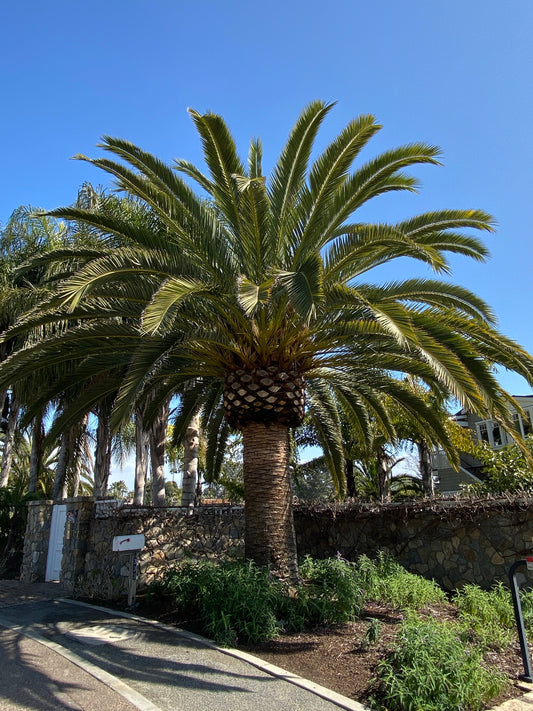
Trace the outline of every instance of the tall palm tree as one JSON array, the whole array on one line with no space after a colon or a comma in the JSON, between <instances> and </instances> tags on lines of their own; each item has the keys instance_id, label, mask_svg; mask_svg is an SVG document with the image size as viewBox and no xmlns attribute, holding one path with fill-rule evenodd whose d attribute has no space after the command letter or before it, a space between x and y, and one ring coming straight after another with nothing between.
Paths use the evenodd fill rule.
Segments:
<instances>
[{"instance_id":1,"label":"tall palm tree","mask_svg":"<svg viewBox=\"0 0 533 711\"><path fill-rule=\"evenodd\" d=\"M307 106L298 119L268 181L263 175L261 143L252 140L246 165L239 157L232 137L221 116L190 112L201 139L208 174L182 159L170 167L127 141L106 136L101 146L116 159L80 157L114 176L119 188L147 204L158 221L157 229L93 210L69 208L54 210L52 215L84 223L128 241L129 247L95 258L62 285L60 313L100 315L102 320L38 349L43 364L57 359L57 343L63 343L62 358L96 338L105 355L113 338L115 351L130 343L133 354L113 409L116 421L125 416L155 387L152 411L177 392L183 392L181 410L173 431L181 439L192 416L201 411L213 423L225 418L218 441L221 445L228 427L242 431L245 487L246 556L261 564L271 563L282 575L297 575L289 471L289 430L302 422L306 406L312 410L324 444L327 463L339 483L343 480L343 459L338 402L361 439L368 437L374 424L394 436L394 429L383 399L385 395L436 430L439 425L429 407L399 381L398 374L408 374L435 388L440 383L475 411L490 413L512 427L508 411L509 396L500 388L490 368L500 362L533 382L533 360L521 347L495 331L493 316L486 304L465 288L432 279L409 279L376 286L362 279L371 268L406 256L426 263L437 272L448 272L447 252L483 260L488 252L480 241L463 230L492 230L491 216L479 210L446 210L428 213L394 224L357 222L353 215L369 200L390 191L416 191L416 180L403 171L414 164L438 164L438 149L418 142L392 150L352 170L356 157L380 127L370 115L355 117L312 163L311 156L317 132L332 106L318 101ZM113 319L134 299L143 304L141 327ZM35 351L20 354L1 369L11 377L21 377ZM196 195L179 173L196 182L202 194Z\"/></svg>"}]
</instances>

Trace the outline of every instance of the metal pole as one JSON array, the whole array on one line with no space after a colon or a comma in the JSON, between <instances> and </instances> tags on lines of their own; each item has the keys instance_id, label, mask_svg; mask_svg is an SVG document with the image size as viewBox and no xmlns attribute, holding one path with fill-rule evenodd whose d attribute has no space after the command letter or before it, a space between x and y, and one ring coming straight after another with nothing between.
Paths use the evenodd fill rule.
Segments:
<instances>
[{"instance_id":1,"label":"metal pole","mask_svg":"<svg viewBox=\"0 0 533 711\"><path fill-rule=\"evenodd\" d=\"M520 676L521 679L528 682L533 682L533 674L531 666L531 662L521 604L518 583L516 577L516 569L522 565L527 565L527 560L523 559L515 562L511 567L509 573L514 612L518 631L521 653L525 674Z\"/></svg>"},{"instance_id":2,"label":"metal pole","mask_svg":"<svg viewBox=\"0 0 533 711\"><path fill-rule=\"evenodd\" d=\"M135 601L137 580L138 551L133 551L130 555L130 572L128 590L128 607L132 607Z\"/></svg>"}]
</instances>

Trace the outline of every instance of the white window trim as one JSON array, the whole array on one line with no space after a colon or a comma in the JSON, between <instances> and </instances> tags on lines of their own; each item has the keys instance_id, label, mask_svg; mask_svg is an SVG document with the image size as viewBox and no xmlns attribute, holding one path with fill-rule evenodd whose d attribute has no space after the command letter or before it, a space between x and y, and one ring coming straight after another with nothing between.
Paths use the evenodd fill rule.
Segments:
<instances>
[{"instance_id":1,"label":"white window trim","mask_svg":"<svg viewBox=\"0 0 533 711\"><path fill-rule=\"evenodd\" d=\"M476 432L478 440L480 443L484 441L481 436L481 426L485 424L489 440L488 443L492 449L496 450L513 443L513 439L495 420L482 420L475 423ZM530 425L533 432L533 406L522 408L529 419ZM501 444L495 444L493 436L493 430L495 426L499 426L502 442ZM524 425L522 416L519 413L518 420L522 437L526 436L525 435Z\"/></svg>"}]
</instances>

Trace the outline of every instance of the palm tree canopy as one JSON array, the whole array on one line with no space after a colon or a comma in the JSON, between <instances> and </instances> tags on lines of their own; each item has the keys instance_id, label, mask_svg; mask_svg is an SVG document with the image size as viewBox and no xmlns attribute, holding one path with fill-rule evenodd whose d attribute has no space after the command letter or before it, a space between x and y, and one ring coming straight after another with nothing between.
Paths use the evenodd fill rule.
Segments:
<instances>
[{"instance_id":1,"label":"palm tree canopy","mask_svg":"<svg viewBox=\"0 0 533 711\"><path fill-rule=\"evenodd\" d=\"M61 284L58 300L30 315L18 328L66 315L80 323L74 330L38 347L40 364L75 358L88 370L97 371L99 353L108 369L114 353L129 364L115 403L115 423L123 420L146 393L155 391L153 411L172 393L184 391L181 414L174 429L177 439L184 434L187 418L204 405L204 416L219 428L210 451L215 453L224 411L226 424L244 430L250 424L291 427L301 423L306 400L334 476L342 483L342 452L339 409L363 440L376 425L394 438L394 428L384 400L385 395L436 432L442 429L431 408L401 383L402 375L417 377L430 388L443 387L470 409L495 416L512 428L508 407L510 399L494 378L493 365L500 364L533 381L533 360L520 346L498 333L490 307L467 289L439 279L406 279L378 285L365 280L370 269L405 256L428 265L436 274L448 274L450 254L485 260L488 250L473 233L493 230L493 218L481 210L440 210L395 223L368 224L357 220L358 209L374 198L392 191L417 191L417 180L406 171L415 164L439 164L439 149L419 142L390 150L354 168L358 155L380 128L372 116L362 115L351 121L317 158L312 158L316 136L332 105L315 100L301 113L269 178L263 175L261 141L252 139L246 162L239 157L233 137L220 115L189 111L202 143L207 172L182 159L169 166L129 142L106 136L99 146L112 156L94 159L78 156L114 176L118 188L148 207L149 221L132 220L131 215L95 208L60 208L50 215L77 222L110 236L109 245ZM29 349L5 364L0 378L17 378L34 365L35 350Z\"/></svg>"}]
</instances>

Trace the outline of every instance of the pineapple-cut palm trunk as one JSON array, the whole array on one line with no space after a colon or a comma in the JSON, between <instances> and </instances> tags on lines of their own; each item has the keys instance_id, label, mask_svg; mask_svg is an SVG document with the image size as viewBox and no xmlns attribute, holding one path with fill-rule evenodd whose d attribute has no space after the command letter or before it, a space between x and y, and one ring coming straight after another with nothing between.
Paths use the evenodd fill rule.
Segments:
<instances>
[{"instance_id":1,"label":"pineapple-cut palm trunk","mask_svg":"<svg viewBox=\"0 0 533 711\"><path fill-rule=\"evenodd\" d=\"M245 496L245 557L259 565L270 565L275 573L296 582L298 575L296 543L294 528L291 487L289 468L289 428L278 423L267 426L253 422L242 428Z\"/></svg>"},{"instance_id":2,"label":"pineapple-cut palm trunk","mask_svg":"<svg viewBox=\"0 0 533 711\"><path fill-rule=\"evenodd\" d=\"M200 419L199 415L195 415L190 422L183 443L184 448L183 459L183 476L181 506L192 506L195 501L196 491L198 476L198 453L200 430Z\"/></svg>"}]
</instances>

